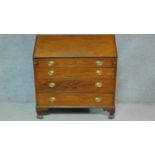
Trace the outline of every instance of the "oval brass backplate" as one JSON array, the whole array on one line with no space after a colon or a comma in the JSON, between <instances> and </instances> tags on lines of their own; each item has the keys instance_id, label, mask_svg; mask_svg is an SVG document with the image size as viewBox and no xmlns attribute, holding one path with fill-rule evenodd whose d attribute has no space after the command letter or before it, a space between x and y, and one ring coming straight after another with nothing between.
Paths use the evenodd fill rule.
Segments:
<instances>
[{"instance_id":1,"label":"oval brass backplate","mask_svg":"<svg viewBox=\"0 0 155 155\"><path fill-rule=\"evenodd\" d=\"M99 60L96 60L96 66L103 66L103 61Z\"/></svg>"},{"instance_id":2,"label":"oval brass backplate","mask_svg":"<svg viewBox=\"0 0 155 155\"><path fill-rule=\"evenodd\" d=\"M95 97L95 102L99 103L100 102L103 100L99 97Z\"/></svg>"},{"instance_id":3,"label":"oval brass backplate","mask_svg":"<svg viewBox=\"0 0 155 155\"><path fill-rule=\"evenodd\" d=\"M55 72L56 71L52 70L48 72L48 76L49 74L50 76L55 74Z\"/></svg>"},{"instance_id":4,"label":"oval brass backplate","mask_svg":"<svg viewBox=\"0 0 155 155\"><path fill-rule=\"evenodd\" d=\"M48 64L48 66L54 66L55 62L53 61L49 61Z\"/></svg>"},{"instance_id":5,"label":"oval brass backplate","mask_svg":"<svg viewBox=\"0 0 155 155\"><path fill-rule=\"evenodd\" d=\"M55 102L56 101L56 97L50 97L50 102Z\"/></svg>"},{"instance_id":6,"label":"oval brass backplate","mask_svg":"<svg viewBox=\"0 0 155 155\"><path fill-rule=\"evenodd\" d=\"M103 85L103 83L101 82L96 82L95 85L97 88L101 88Z\"/></svg>"},{"instance_id":7,"label":"oval brass backplate","mask_svg":"<svg viewBox=\"0 0 155 155\"><path fill-rule=\"evenodd\" d=\"M56 85L57 84L52 82L47 85L51 88L52 88L56 86Z\"/></svg>"},{"instance_id":8,"label":"oval brass backplate","mask_svg":"<svg viewBox=\"0 0 155 155\"><path fill-rule=\"evenodd\" d=\"M103 71L101 70L96 70L96 74L98 75L102 75L103 73Z\"/></svg>"}]
</instances>

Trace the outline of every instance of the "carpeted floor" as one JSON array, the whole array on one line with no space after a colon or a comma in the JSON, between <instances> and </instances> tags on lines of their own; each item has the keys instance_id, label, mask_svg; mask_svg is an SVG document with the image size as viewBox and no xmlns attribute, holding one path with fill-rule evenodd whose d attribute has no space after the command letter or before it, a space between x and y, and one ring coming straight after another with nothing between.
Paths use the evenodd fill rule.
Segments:
<instances>
[{"instance_id":1,"label":"carpeted floor","mask_svg":"<svg viewBox=\"0 0 155 155\"><path fill-rule=\"evenodd\" d=\"M46 115L43 120L46 121L105 121L109 120L107 116L109 114L105 112L104 113L102 109L53 109L50 114ZM116 115L114 120L117 121L155 121L155 104L143 104L117 103ZM23 104L19 103L1 103L0 106L0 120L3 121L36 121L35 104L33 103L27 103Z\"/></svg>"}]
</instances>

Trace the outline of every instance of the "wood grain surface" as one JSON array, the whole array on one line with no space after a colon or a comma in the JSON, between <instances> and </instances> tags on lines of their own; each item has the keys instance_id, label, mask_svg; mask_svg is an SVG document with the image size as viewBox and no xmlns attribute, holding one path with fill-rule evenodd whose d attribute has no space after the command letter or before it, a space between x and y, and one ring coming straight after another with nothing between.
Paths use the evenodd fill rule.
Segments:
<instances>
[{"instance_id":1,"label":"wood grain surface","mask_svg":"<svg viewBox=\"0 0 155 155\"><path fill-rule=\"evenodd\" d=\"M64 106L83 106L89 106L87 107L95 106L99 107L108 106L113 106L113 94L94 93L39 93L37 94L38 100L38 106L53 106L51 107L57 106L55 107ZM96 103L95 100L96 97L99 97L103 100L99 103ZM56 99L56 101L54 102L50 102L50 97L55 97Z\"/></svg>"},{"instance_id":2,"label":"wood grain surface","mask_svg":"<svg viewBox=\"0 0 155 155\"><path fill-rule=\"evenodd\" d=\"M49 92L47 93L54 92L99 92L108 93L112 93L114 92L115 84L115 80L113 79L105 79L99 78L95 79L91 78L81 79L67 79L56 78L52 79L46 79L42 80L42 79L37 80L36 84L37 88L37 92ZM96 87L96 83L98 82L102 83L102 87ZM54 83L55 85L55 87L49 87L49 83Z\"/></svg>"},{"instance_id":3,"label":"wood grain surface","mask_svg":"<svg viewBox=\"0 0 155 155\"><path fill-rule=\"evenodd\" d=\"M116 44L114 35L37 35L33 58L34 68L35 81L36 95L36 109L38 118L42 118L44 112L48 110L48 108L75 107L83 108L86 107L101 107L105 110L109 112L109 118L113 118L115 111L115 91L116 83L117 61L117 55ZM103 87L96 87L97 82L101 83ZM49 83L55 84L54 87L49 87ZM102 65L98 65L96 61L100 61ZM52 70L53 75L49 75ZM49 100L54 97L54 101ZM99 102L94 99L99 98ZM52 62L52 65L49 65L49 62Z\"/></svg>"},{"instance_id":4,"label":"wood grain surface","mask_svg":"<svg viewBox=\"0 0 155 155\"><path fill-rule=\"evenodd\" d=\"M43 69L39 68L36 67L36 73L37 79L44 79L61 78L77 78L75 79L84 78L97 78L110 79L114 79L115 77L115 68L56 68L52 69L46 68ZM96 72L98 70L102 72L102 75L97 75ZM48 72L50 71L54 71L55 73L53 75L49 75Z\"/></svg>"},{"instance_id":5,"label":"wood grain surface","mask_svg":"<svg viewBox=\"0 0 155 155\"><path fill-rule=\"evenodd\" d=\"M115 39L114 35L39 35L36 40L35 52L34 53L34 58L61 57L108 57L117 57L116 52L116 48Z\"/></svg>"},{"instance_id":6,"label":"wood grain surface","mask_svg":"<svg viewBox=\"0 0 155 155\"><path fill-rule=\"evenodd\" d=\"M48 68L50 69L59 67L63 68L70 67L68 68L73 67L88 67L86 68L92 67L90 68L95 67L101 68L106 67L104 68L109 67L114 67L116 66L116 62L117 62L116 58L64 58L66 59L60 58L51 58L49 59L34 59L35 62L37 67L42 68ZM100 61L104 64L101 66L97 66L96 61ZM48 63L51 61L55 62L53 66L48 66Z\"/></svg>"}]
</instances>

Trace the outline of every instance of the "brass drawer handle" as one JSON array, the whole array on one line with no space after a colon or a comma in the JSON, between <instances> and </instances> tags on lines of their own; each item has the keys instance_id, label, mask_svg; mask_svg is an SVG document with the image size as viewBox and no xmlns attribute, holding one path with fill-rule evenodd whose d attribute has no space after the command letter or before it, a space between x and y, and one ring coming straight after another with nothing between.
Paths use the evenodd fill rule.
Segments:
<instances>
[{"instance_id":1,"label":"brass drawer handle","mask_svg":"<svg viewBox=\"0 0 155 155\"><path fill-rule=\"evenodd\" d=\"M102 75L103 73L104 72L100 70L96 70L96 74L98 75Z\"/></svg>"},{"instance_id":2,"label":"brass drawer handle","mask_svg":"<svg viewBox=\"0 0 155 155\"><path fill-rule=\"evenodd\" d=\"M56 97L50 97L50 102L56 102Z\"/></svg>"},{"instance_id":3,"label":"brass drawer handle","mask_svg":"<svg viewBox=\"0 0 155 155\"><path fill-rule=\"evenodd\" d=\"M101 88L103 85L103 83L101 82L96 82L95 85L97 88Z\"/></svg>"},{"instance_id":4,"label":"brass drawer handle","mask_svg":"<svg viewBox=\"0 0 155 155\"><path fill-rule=\"evenodd\" d=\"M53 61L49 61L48 64L48 66L54 66L55 62Z\"/></svg>"},{"instance_id":5,"label":"brass drawer handle","mask_svg":"<svg viewBox=\"0 0 155 155\"><path fill-rule=\"evenodd\" d=\"M50 76L55 74L55 72L56 71L52 70L48 72L48 76L49 74Z\"/></svg>"},{"instance_id":6,"label":"brass drawer handle","mask_svg":"<svg viewBox=\"0 0 155 155\"><path fill-rule=\"evenodd\" d=\"M103 61L99 60L96 60L96 66L103 66Z\"/></svg>"},{"instance_id":7,"label":"brass drawer handle","mask_svg":"<svg viewBox=\"0 0 155 155\"><path fill-rule=\"evenodd\" d=\"M95 102L99 103L100 102L103 100L99 97L95 97Z\"/></svg>"},{"instance_id":8,"label":"brass drawer handle","mask_svg":"<svg viewBox=\"0 0 155 155\"><path fill-rule=\"evenodd\" d=\"M55 87L56 85L56 83L52 83L54 82L50 83L47 85L51 88Z\"/></svg>"}]
</instances>

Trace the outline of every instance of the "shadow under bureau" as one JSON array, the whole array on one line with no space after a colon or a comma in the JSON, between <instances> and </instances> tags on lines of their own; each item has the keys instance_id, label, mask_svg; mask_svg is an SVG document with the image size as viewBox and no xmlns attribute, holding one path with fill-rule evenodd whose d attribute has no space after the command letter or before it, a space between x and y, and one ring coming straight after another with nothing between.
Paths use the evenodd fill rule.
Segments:
<instances>
[{"instance_id":1,"label":"shadow under bureau","mask_svg":"<svg viewBox=\"0 0 155 155\"><path fill-rule=\"evenodd\" d=\"M114 118L115 108L115 95L116 77L117 55L115 39L115 35L37 35L36 42L34 52L33 60L34 64L35 86L36 90L36 110L38 118L43 118L43 115L47 112L49 108L102 108L109 113L109 118Z\"/></svg>"}]
</instances>

